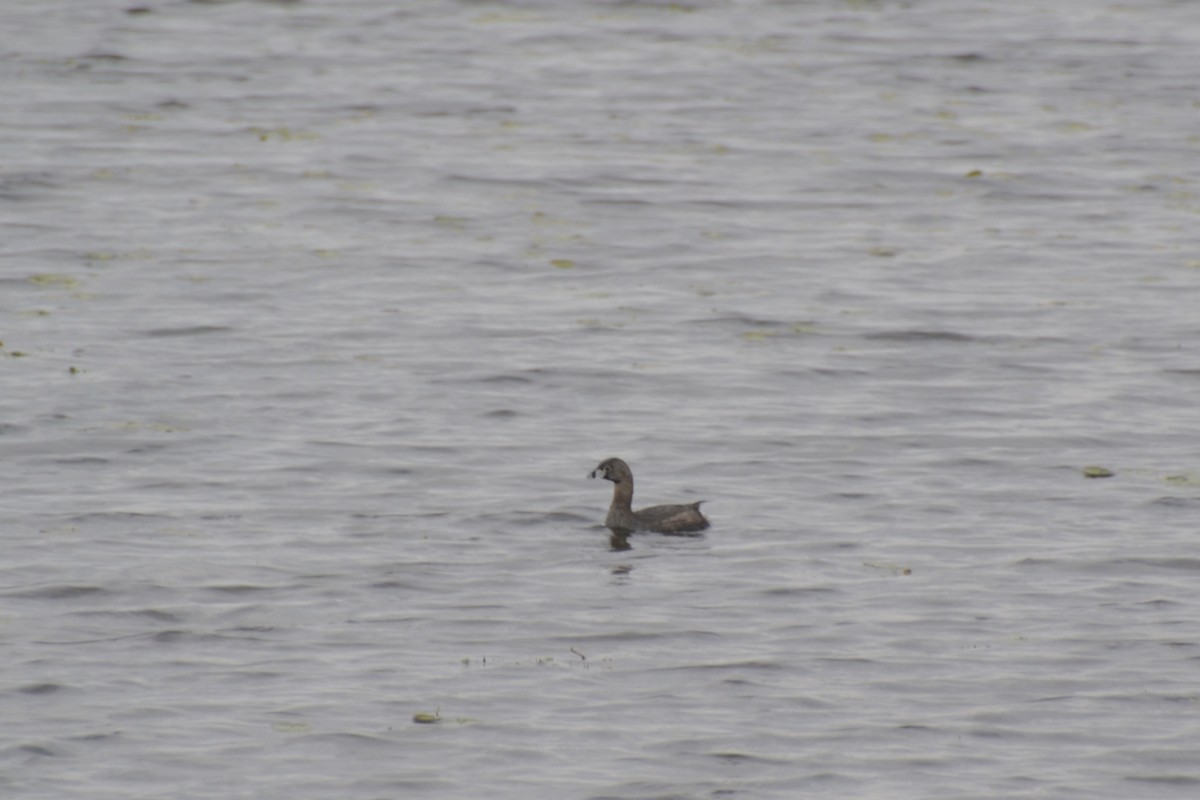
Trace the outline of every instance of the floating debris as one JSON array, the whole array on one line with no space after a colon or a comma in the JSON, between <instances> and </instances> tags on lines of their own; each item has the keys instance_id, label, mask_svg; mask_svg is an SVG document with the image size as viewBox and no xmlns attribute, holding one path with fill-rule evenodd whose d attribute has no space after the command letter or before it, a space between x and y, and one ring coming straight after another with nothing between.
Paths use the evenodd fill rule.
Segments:
<instances>
[{"instance_id":1,"label":"floating debris","mask_svg":"<svg viewBox=\"0 0 1200 800\"><path fill-rule=\"evenodd\" d=\"M441 722L440 711L440 705L432 715L426 712L420 712L414 715L413 720L414 723L425 724L433 724Z\"/></svg>"},{"instance_id":2,"label":"floating debris","mask_svg":"<svg viewBox=\"0 0 1200 800\"><path fill-rule=\"evenodd\" d=\"M912 574L912 569L903 565L891 563L881 563L863 562L863 565L869 568L884 571L889 571L895 574L908 576Z\"/></svg>"},{"instance_id":3,"label":"floating debris","mask_svg":"<svg viewBox=\"0 0 1200 800\"><path fill-rule=\"evenodd\" d=\"M1112 477L1116 474L1111 470L1107 468L1099 466L1085 466L1082 470L1082 474L1087 478L1105 478Z\"/></svg>"}]
</instances>

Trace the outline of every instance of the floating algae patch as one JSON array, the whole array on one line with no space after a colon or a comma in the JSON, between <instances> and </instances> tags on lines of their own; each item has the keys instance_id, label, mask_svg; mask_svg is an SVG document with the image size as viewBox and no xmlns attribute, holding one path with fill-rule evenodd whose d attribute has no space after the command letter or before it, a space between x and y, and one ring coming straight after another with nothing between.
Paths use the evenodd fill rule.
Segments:
<instances>
[{"instance_id":1,"label":"floating algae patch","mask_svg":"<svg viewBox=\"0 0 1200 800\"><path fill-rule=\"evenodd\" d=\"M38 286L73 288L78 287L78 280L71 276L55 273L41 273L30 276L29 281Z\"/></svg>"},{"instance_id":2,"label":"floating algae patch","mask_svg":"<svg viewBox=\"0 0 1200 800\"><path fill-rule=\"evenodd\" d=\"M577 224L573 221L565 217L553 216L539 210L532 213L530 217L530 222L535 225L541 226L560 227L571 227Z\"/></svg>"},{"instance_id":3,"label":"floating algae patch","mask_svg":"<svg viewBox=\"0 0 1200 800\"><path fill-rule=\"evenodd\" d=\"M554 267L560 269L570 269L576 266L575 262L569 259L554 259L549 262Z\"/></svg>"},{"instance_id":4,"label":"floating algae patch","mask_svg":"<svg viewBox=\"0 0 1200 800\"><path fill-rule=\"evenodd\" d=\"M547 17L534 11L511 10L491 11L479 14L471 20L474 24L485 25L512 24L526 24L542 22Z\"/></svg>"},{"instance_id":5,"label":"floating algae patch","mask_svg":"<svg viewBox=\"0 0 1200 800\"><path fill-rule=\"evenodd\" d=\"M1183 474L1170 475L1163 478L1166 482L1173 485L1197 488L1200 488L1200 476L1192 473L1185 473Z\"/></svg>"},{"instance_id":6,"label":"floating algae patch","mask_svg":"<svg viewBox=\"0 0 1200 800\"><path fill-rule=\"evenodd\" d=\"M448 215L435 215L433 221L436 226L458 230L463 230L467 227L468 219L464 217L460 217Z\"/></svg>"},{"instance_id":7,"label":"floating algae patch","mask_svg":"<svg viewBox=\"0 0 1200 800\"><path fill-rule=\"evenodd\" d=\"M186 432L191 430L190 426L178 424L172 424L161 422L155 422L147 423L135 421L116 422L112 427L118 430L129 432L143 432L166 433Z\"/></svg>"},{"instance_id":8,"label":"floating algae patch","mask_svg":"<svg viewBox=\"0 0 1200 800\"><path fill-rule=\"evenodd\" d=\"M1096 129L1094 125L1086 122L1073 120L1071 121L1065 121L1060 123L1055 126L1057 130L1063 133L1085 133L1090 132Z\"/></svg>"},{"instance_id":9,"label":"floating algae patch","mask_svg":"<svg viewBox=\"0 0 1200 800\"><path fill-rule=\"evenodd\" d=\"M1105 478L1112 477L1116 474L1111 470L1101 466L1085 466L1082 470L1082 474L1087 478Z\"/></svg>"},{"instance_id":10,"label":"floating algae patch","mask_svg":"<svg viewBox=\"0 0 1200 800\"><path fill-rule=\"evenodd\" d=\"M250 131L258 136L259 140L265 142L270 140L287 142L294 141L307 141L318 140L322 137L316 133L308 131L293 131L284 125L276 128L268 129L257 127L251 127Z\"/></svg>"},{"instance_id":11,"label":"floating algae patch","mask_svg":"<svg viewBox=\"0 0 1200 800\"><path fill-rule=\"evenodd\" d=\"M770 329L758 328L741 332L739 335L743 340L751 342L760 342L776 338L784 337L788 338L814 334L818 331L811 322L798 322L785 329Z\"/></svg>"}]
</instances>

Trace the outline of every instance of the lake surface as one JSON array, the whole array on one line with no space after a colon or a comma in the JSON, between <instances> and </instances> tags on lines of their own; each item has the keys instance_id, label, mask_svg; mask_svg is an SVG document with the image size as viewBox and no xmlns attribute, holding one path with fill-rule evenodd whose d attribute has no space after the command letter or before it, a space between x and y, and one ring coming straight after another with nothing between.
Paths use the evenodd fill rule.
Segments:
<instances>
[{"instance_id":1,"label":"lake surface","mask_svg":"<svg viewBox=\"0 0 1200 800\"><path fill-rule=\"evenodd\" d=\"M1200 11L1193 3L879 2L234 2L29 0L0 8L5 96L0 132L0 485L1 795L22 800L494 798L1195 798L1200 791L1200 113L1195 91ZM638 478L635 505L702 500L713 527L701 537L632 536L621 550L602 526L611 486L584 476L606 456L626 458Z\"/></svg>"}]
</instances>

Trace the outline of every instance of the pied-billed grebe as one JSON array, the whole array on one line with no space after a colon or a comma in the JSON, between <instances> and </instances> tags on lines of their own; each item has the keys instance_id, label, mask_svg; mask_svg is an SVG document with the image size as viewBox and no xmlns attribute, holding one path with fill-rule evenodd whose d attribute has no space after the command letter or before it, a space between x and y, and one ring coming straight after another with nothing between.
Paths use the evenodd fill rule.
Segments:
<instances>
[{"instance_id":1,"label":"pied-billed grebe","mask_svg":"<svg viewBox=\"0 0 1200 800\"><path fill-rule=\"evenodd\" d=\"M631 510L634 485L632 472L627 464L619 458L609 458L599 464L590 474L591 478L601 477L614 483L613 497L605 523L607 527L615 531L651 531L665 533L687 533L700 531L709 527L709 523L698 509L703 500L690 504L656 506L635 511Z\"/></svg>"}]
</instances>

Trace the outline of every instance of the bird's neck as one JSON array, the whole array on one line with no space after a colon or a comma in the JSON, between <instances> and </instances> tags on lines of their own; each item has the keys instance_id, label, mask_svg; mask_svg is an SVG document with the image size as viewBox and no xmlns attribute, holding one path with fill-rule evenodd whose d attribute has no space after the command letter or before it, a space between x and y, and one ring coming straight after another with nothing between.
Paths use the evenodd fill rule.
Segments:
<instances>
[{"instance_id":1,"label":"bird's neck","mask_svg":"<svg viewBox=\"0 0 1200 800\"><path fill-rule=\"evenodd\" d=\"M632 511L633 483L632 479L627 479L613 484L613 496L612 507L626 511Z\"/></svg>"}]
</instances>

